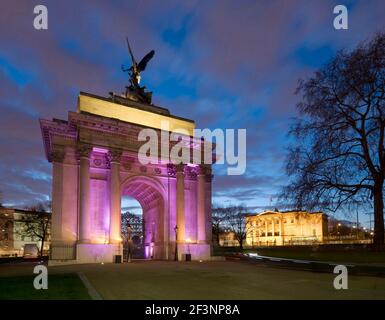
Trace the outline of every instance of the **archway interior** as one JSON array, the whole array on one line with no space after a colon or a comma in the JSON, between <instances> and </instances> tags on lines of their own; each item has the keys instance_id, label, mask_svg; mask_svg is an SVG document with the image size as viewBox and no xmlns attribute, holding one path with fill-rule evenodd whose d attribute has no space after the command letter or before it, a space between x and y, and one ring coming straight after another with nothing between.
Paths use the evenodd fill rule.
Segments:
<instances>
[{"instance_id":1,"label":"archway interior","mask_svg":"<svg viewBox=\"0 0 385 320\"><path fill-rule=\"evenodd\" d=\"M130 182L122 188L122 199L121 203L122 207L122 216L126 210L142 218L142 235L141 242L143 246L143 258L154 258L156 255L156 245L163 241L163 200L158 190L140 178ZM136 253L137 257L140 257L141 253L137 251ZM122 228L126 227L122 222ZM138 249L139 245L134 248Z\"/></svg>"},{"instance_id":2,"label":"archway interior","mask_svg":"<svg viewBox=\"0 0 385 320\"><path fill-rule=\"evenodd\" d=\"M122 196L121 201L121 235L124 242L124 248L126 251L128 236L132 242L136 250L144 245L144 236L143 211L141 206L139 202L135 199L129 196ZM128 234L127 224L129 224L131 229L129 237Z\"/></svg>"}]
</instances>

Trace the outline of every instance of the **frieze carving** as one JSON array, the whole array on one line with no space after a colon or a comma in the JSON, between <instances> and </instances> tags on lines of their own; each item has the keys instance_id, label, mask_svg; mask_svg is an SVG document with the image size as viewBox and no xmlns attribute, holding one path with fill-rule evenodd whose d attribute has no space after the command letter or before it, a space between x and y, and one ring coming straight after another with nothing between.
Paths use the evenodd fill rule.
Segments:
<instances>
[{"instance_id":1,"label":"frieze carving","mask_svg":"<svg viewBox=\"0 0 385 320\"><path fill-rule=\"evenodd\" d=\"M157 174L161 174L162 172L162 170L160 168L156 167L155 169L154 167L154 172Z\"/></svg>"},{"instance_id":2,"label":"frieze carving","mask_svg":"<svg viewBox=\"0 0 385 320\"><path fill-rule=\"evenodd\" d=\"M124 169L128 171L130 171L132 168L132 163L128 162L125 162L123 165Z\"/></svg>"},{"instance_id":3,"label":"frieze carving","mask_svg":"<svg viewBox=\"0 0 385 320\"><path fill-rule=\"evenodd\" d=\"M176 166L174 164L170 163L168 164L167 165L167 173L169 177L171 177L175 178L176 176Z\"/></svg>"},{"instance_id":4,"label":"frieze carving","mask_svg":"<svg viewBox=\"0 0 385 320\"><path fill-rule=\"evenodd\" d=\"M93 162L96 167L100 167L102 164L103 163L101 159L94 159L94 161Z\"/></svg>"}]
</instances>

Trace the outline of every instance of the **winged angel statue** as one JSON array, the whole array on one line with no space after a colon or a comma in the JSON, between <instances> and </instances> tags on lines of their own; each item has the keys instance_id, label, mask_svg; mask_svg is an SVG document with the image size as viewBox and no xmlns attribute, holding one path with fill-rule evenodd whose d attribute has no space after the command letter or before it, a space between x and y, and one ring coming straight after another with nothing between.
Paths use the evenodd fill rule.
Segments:
<instances>
[{"instance_id":1,"label":"winged angel statue","mask_svg":"<svg viewBox=\"0 0 385 320\"><path fill-rule=\"evenodd\" d=\"M151 104L152 92L146 92L146 86L140 86L140 82L141 78L140 74L145 70L148 63L153 57L156 51L152 50L146 54L139 63L136 62L129 43L128 38L126 38L129 53L131 58L132 64L131 68L125 68L122 64L122 71L128 72L129 76L130 85L126 86L126 90L125 97L132 100L149 104Z\"/></svg>"}]
</instances>

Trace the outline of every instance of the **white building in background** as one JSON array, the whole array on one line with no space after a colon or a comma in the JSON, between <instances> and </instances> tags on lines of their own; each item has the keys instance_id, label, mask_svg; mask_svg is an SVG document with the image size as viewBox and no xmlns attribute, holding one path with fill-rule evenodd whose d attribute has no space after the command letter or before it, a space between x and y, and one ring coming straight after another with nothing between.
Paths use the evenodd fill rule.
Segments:
<instances>
[{"instance_id":1,"label":"white building in background","mask_svg":"<svg viewBox=\"0 0 385 320\"><path fill-rule=\"evenodd\" d=\"M291 211L286 211L282 212L276 211L266 211L261 213L248 215L246 219L246 225L247 231L246 244L250 246L267 245L291 245L303 243L323 243L324 239L327 235L328 225L328 216L321 212Z\"/></svg>"}]
</instances>

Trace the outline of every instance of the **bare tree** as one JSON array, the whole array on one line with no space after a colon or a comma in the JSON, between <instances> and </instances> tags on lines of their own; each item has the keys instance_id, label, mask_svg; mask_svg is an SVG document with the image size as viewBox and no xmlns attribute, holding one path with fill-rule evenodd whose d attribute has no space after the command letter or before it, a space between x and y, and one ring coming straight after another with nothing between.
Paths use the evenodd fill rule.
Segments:
<instances>
[{"instance_id":1,"label":"bare tree","mask_svg":"<svg viewBox=\"0 0 385 320\"><path fill-rule=\"evenodd\" d=\"M383 194L385 171L385 147L384 143L385 113L385 34L378 34L372 41L361 44L351 52L341 51L327 64L305 81L300 81L297 93L302 94L302 100L297 106L300 116L294 123L290 132L296 141L289 150L287 165L287 172L290 177L290 183L283 191L283 198L291 201L295 207L308 209L321 208L336 211L344 206L363 198L373 203L375 222L374 245L377 250L384 249L384 237Z\"/></svg>"},{"instance_id":2,"label":"bare tree","mask_svg":"<svg viewBox=\"0 0 385 320\"><path fill-rule=\"evenodd\" d=\"M40 242L40 247L39 254L42 258L44 251L44 245L48 238L50 234L51 213L46 211L50 208L47 208L47 203L39 203L27 209L32 212L25 215L22 221L24 225L19 231L19 235L26 236L32 238L38 238Z\"/></svg>"},{"instance_id":3,"label":"bare tree","mask_svg":"<svg viewBox=\"0 0 385 320\"><path fill-rule=\"evenodd\" d=\"M229 230L234 233L235 238L238 242L241 249L243 249L243 245L249 231L249 226L246 222L246 218L247 212L246 207L242 205L237 206L232 206L226 207L224 211L225 213L225 223Z\"/></svg>"},{"instance_id":4,"label":"bare tree","mask_svg":"<svg viewBox=\"0 0 385 320\"><path fill-rule=\"evenodd\" d=\"M226 218L226 208L220 207L215 205L212 209L212 231L215 238L218 246L219 246L220 240L220 234L223 230L224 225Z\"/></svg>"}]
</instances>

